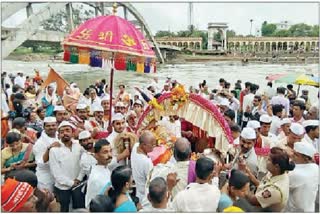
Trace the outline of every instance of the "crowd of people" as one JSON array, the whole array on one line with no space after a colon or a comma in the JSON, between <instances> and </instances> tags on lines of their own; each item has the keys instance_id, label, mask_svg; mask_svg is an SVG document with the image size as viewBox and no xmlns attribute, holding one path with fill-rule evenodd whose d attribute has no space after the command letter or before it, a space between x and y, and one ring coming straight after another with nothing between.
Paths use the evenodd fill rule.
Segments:
<instances>
[{"instance_id":1,"label":"crowd of people","mask_svg":"<svg viewBox=\"0 0 320 214\"><path fill-rule=\"evenodd\" d=\"M227 122L231 131L233 140L226 154L222 154L215 146L215 138L212 142L205 134L200 137L187 127L185 119L173 114L162 117L160 121L154 121L143 130L136 131L138 122L148 105L165 93L169 93L181 83L168 77L162 86L156 77L143 88L135 87L135 92L128 92L125 84L118 85L117 91L110 101L110 90L104 79L97 81L82 92L76 83L70 83L59 95L56 82L42 88L43 81L38 71L33 78L27 77L21 72L14 76L3 72L1 82L1 173L2 177L1 200L1 209L5 212L67 212L71 211L86 212L312 212L319 211L319 102L311 103L307 89L302 91L302 95L297 94L292 85L274 88L272 82L268 82L265 91L257 84L238 80L234 85L221 78L216 86L210 90L206 80L196 86L189 86L188 93L198 94L213 103ZM164 163L156 164L150 156L157 146L157 137L152 130L159 125L175 136L171 157Z\"/></svg>"}]
</instances>

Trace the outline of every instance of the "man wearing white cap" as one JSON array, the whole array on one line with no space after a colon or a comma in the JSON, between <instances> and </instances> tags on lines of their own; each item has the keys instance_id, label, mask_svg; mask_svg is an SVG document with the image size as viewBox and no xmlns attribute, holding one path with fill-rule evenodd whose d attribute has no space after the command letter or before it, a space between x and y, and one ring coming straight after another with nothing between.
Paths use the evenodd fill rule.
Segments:
<instances>
[{"instance_id":1,"label":"man wearing white cap","mask_svg":"<svg viewBox=\"0 0 320 214\"><path fill-rule=\"evenodd\" d=\"M170 89L170 83L168 82L166 82L163 87L163 88L161 92L161 94L166 94L171 92Z\"/></svg>"},{"instance_id":2,"label":"man wearing white cap","mask_svg":"<svg viewBox=\"0 0 320 214\"><path fill-rule=\"evenodd\" d=\"M316 152L316 151L312 145L306 142L298 142L294 144L294 152L293 159L296 165L294 170L289 173L290 189L288 203L286 208L286 212L315 212L315 206L316 196L318 191L319 177L319 168L312 160Z\"/></svg>"},{"instance_id":3,"label":"man wearing white cap","mask_svg":"<svg viewBox=\"0 0 320 214\"><path fill-rule=\"evenodd\" d=\"M143 113L144 108L143 107L143 102L139 99L135 101L133 105L133 109L135 112L137 116L137 118L140 118Z\"/></svg>"},{"instance_id":4,"label":"man wearing white cap","mask_svg":"<svg viewBox=\"0 0 320 214\"><path fill-rule=\"evenodd\" d=\"M85 151L82 154L80 160L80 173L79 180L82 180L86 174L87 178L89 177L92 166L96 164L98 162L97 161L94 156L94 151L93 144L94 146L94 141L89 131L86 130L79 133L79 141L80 145L84 148Z\"/></svg>"},{"instance_id":5,"label":"man wearing white cap","mask_svg":"<svg viewBox=\"0 0 320 214\"><path fill-rule=\"evenodd\" d=\"M104 96L101 100L101 106L103 107L104 113L103 119L107 122L109 122L110 116L110 97L106 96Z\"/></svg>"},{"instance_id":6,"label":"man wearing white cap","mask_svg":"<svg viewBox=\"0 0 320 214\"><path fill-rule=\"evenodd\" d=\"M49 159L49 152L51 148L55 147L59 147L60 145L57 134L57 127L56 118L54 117L45 117L44 120L44 131L42 131L40 138L36 141L34 146L33 147L33 153L35 156L35 160L37 165L36 170L36 175L38 179L38 186L36 186L40 189L46 189L52 192L53 192L54 180L52 175L51 175L48 161Z\"/></svg>"},{"instance_id":7,"label":"man wearing white cap","mask_svg":"<svg viewBox=\"0 0 320 214\"><path fill-rule=\"evenodd\" d=\"M108 123L103 118L104 114L104 110L101 105L94 105L92 109L94 118L93 118L89 120L89 123L85 124L85 129L91 132L93 137L95 137L98 132L106 132L108 127Z\"/></svg>"},{"instance_id":8,"label":"man wearing white cap","mask_svg":"<svg viewBox=\"0 0 320 214\"><path fill-rule=\"evenodd\" d=\"M115 113L120 113L124 115L126 114L126 107L124 103L122 102L117 102L115 105L114 113L117 114Z\"/></svg>"},{"instance_id":9,"label":"man wearing white cap","mask_svg":"<svg viewBox=\"0 0 320 214\"><path fill-rule=\"evenodd\" d=\"M307 120L303 122L303 125L306 131L306 133L304 136L303 141L307 142L313 145L317 152L318 150L319 152L319 138L318 140L319 134L319 121L317 120Z\"/></svg>"},{"instance_id":10,"label":"man wearing white cap","mask_svg":"<svg viewBox=\"0 0 320 214\"><path fill-rule=\"evenodd\" d=\"M89 89L90 101L91 105L90 106L90 112L92 115L93 111L93 107L97 105L100 105L101 104L101 100L97 95L96 89L95 88L91 88Z\"/></svg>"},{"instance_id":11,"label":"man wearing white cap","mask_svg":"<svg viewBox=\"0 0 320 214\"><path fill-rule=\"evenodd\" d=\"M119 155L116 149L114 140L116 139L118 135L124 132L126 127L125 124L125 120L124 116L120 113L117 113L112 116L112 123L113 129L111 134L106 138L111 145L112 149L113 156L117 158L118 163L121 165L125 165L125 159L130 156L130 154L129 149L126 149L120 154Z\"/></svg>"},{"instance_id":12,"label":"man wearing white cap","mask_svg":"<svg viewBox=\"0 0 320 214\"><path fill-rule=\"evenodd\" d=\"M54 108L53 113L56 118L58 126L63 120L66 120L66 115L67 113L65 107L61 105L56 105L58 106L54 106Z\"/></svg>"},{"instance_id":13,"label":"man wearing white cap","mask_svg":"<svg viewBox=\"0 0 320 214\"><path fill-rule=\"evenodd\" d=\"M255 146L255 150L258 157L258 160L259 174L258 178L263 178L268 171L267 168L267 160L270 148L273 147L276 142L277 141L276 136L269 132L272 120L272 119L269 115L265 114L260 117L260 122L259 135Z\"/></svg>"},{"instance_id":14,"label":"man wearing white cap","mask_svg":"<svg viewBox=\"0 0 320 214\"><path fill-rule=\"evenodd\" d=\"M283 149L288 153L289 157L292 157L293 153L294 144L297 142L299 142L303 139L305 132L305 130L302 125L301 125L297 123L292 123L290 127L290 132L288 136L277 142L275 144L276 147L279 147Z\"/></svg>"},{"instance_id":15,"label":"man wearing white cap","mask_svg":"<svg viewBox=\"0 0 320 214\"><path fill-rule=\"evenodd\" d=\"M245 127L242 131L240 137L240 148L239 161L245 160L246 163L249 168L254 175L257 176L258 174L257 156L255 152L254 147L256 140L256 134L255 130L251 128ZM235 167L237 169L239 168L239 164L240 163L236 162Z\"/></svg>"},{"instance_id":16,"label":"man wearing white cap","mask_svg":"<svg viewBox=\"0 0 320 214\"><path fill-rule=\"evenodd\" d=\"M287 137L290 133L291 120L288 118L283 118L280 122L279 124L279 128L280 132L277 137L278 140L282 140L282 139Z\"/></svg>"},{"instance_id":17,"label":"man wearing white cap","mask_svg":"<svg viewBox=\"0 0 320 214\"><path fill-rule=\"evenodd\" d=\"M85 130L85 125L89 125L88 116L88 108L86 104L78 104L76 107L76 114L71 117L70 116L70 121L79 131Z\"/></svg>"},{"instance_id":18,"label":"man wearing white cap","mask_svg":"<svg viewBox=\"0 0 320 214\"><path fill-rule=\"evenodd\" d=\"M76 186L80 183L79 177L80 173L80 167L79 163L81 155L84 151L83 147L77 142L73 141L73 132L75 128L71 123L67 121L62 121L58 128L58 134L60 141L61 147L55 147L50 149L49 158L49 163L51 174L53 175L55 183L54 187L57 198L61 205L61 212L68 212L69 208L70 200L72 196L72 188ZM78 202L77 200L72 200L74 204Z\"/></svg>"},{"instance_id":19,"label":"man wearing white cap","mask_svg":"<svg viewBox=\"0 0 320 214\"><path fill-rule=\"evenodd\" d=\"M229 100L225 98L221 98L219 101L219 102L218 106L221 113L224 114L225 111L229 109L229 104L230 104Z\"/></svg>"}]
</instances>

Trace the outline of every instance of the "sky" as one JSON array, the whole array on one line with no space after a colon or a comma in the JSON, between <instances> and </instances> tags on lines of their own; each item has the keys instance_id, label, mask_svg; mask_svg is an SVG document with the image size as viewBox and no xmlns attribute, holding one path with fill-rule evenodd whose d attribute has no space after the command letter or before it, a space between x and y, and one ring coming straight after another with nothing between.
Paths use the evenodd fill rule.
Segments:
<instances>
[{"instance_id":1,"label":"sky","mask_svg":"<svg viewBox=\"0 0 320 214\"><path fill-rule=\"evenodd\" d=\"M208 22L227 22L230 30L234 30L238 34L246 35L250 33L250 19L253 19L252 33L261 28L261 24L265 21L272 23L278 23L282 21L288 21L293 24L300 23L305 23L311 25L319 24L319 3L279 3L275 2L271 3L244 3L236 2L232 3L228 2L224 3L203 3L195 2L193 5L193 22L196 27L201 30L207 30ZM189 3L158 3L154 2L150 3L136 3L132 3L144 18L154 35L158 30L168 30L173 31L186 30L189 23L188 18L188 13ZM1 26L13 27L22 22L26 16L26 12L22 10L4 22ZM44 4L39 4L34 6L34 12L36 13ZM119 9L119 15L123 16L122 9ZM134 17L129 16L129 20Z\"/></svg>"}]
</instances>

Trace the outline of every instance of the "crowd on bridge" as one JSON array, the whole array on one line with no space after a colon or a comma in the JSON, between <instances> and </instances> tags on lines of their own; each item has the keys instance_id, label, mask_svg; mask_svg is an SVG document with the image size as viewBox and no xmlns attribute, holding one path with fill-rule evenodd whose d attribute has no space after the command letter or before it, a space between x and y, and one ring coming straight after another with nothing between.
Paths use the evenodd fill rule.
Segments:
<instances>
[{"instance_id":1,"label":"crowd on bridge","mask_svg":"<svg viewBox=\"0 0 320 214\"><path fill-rule=\"evenodd\" d=\"M115 96L110 100L110 90L105 79L98 80L82 92L75 82L65 86L62 93L58 93L59 83L54 82L42 88L44 82L38 71L34 77L25 77L22 71L13 76L3 71L1 81L1 173L2 177L1 198L1 210L5 212L196 212L312 212L319 211L319 104L319 94L315 99L317 103L311 103L308 91L304 89L299 96L291 84L275 88L269 81L265 90L261 90L262 83L243 82L239 79L232 87L231 80L220 79L212 89L208 85L210 78L188 88L188 93L198 95L213 103L229 126L233 140L225 154L218 150L216 143L219 139L210 139L203 129L200 137L194 130L194 126L174 113L168 116L163 116L160 121L152 121L142 130L137 131L137 123L144 115L145 109L153 103L155 109L159 97L184 84L170 78L164 79L162 85L156 76L142 88L135 87L135 93L129 93L125 84L119 84ZM160 127L175 138L168 158L160 163L156 163L150 154L157 154L158 139L154 129Z\"/></svg>"}]
</instances>

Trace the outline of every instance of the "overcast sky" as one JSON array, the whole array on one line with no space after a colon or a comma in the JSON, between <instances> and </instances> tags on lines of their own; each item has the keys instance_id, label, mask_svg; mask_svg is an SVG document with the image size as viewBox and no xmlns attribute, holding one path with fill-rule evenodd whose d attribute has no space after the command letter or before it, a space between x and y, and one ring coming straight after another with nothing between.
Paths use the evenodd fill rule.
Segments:
<instances>
[{"instance_id":1,"label":"overcast sky","mask_svg":"<svg viewBox=\"0 0 320 214\"><path fill-rule=\"evenodd\" d=\"M277 23L281 21L288 21L293 24L298 23L306 23L312 25L319 24L319 17L318 13L319 9L319 4L315 3L228 3L215 3L193 3L193 13L194 15L193 22L196 27L201 30L206 30L209 22L227 22L230 29L235 30L237 34L242 34L246 35L250 33L250 19L254 19L253 23L252 32L260 28L263 21L267 21L273 23ZM159 30L169 30L174 31L185 30L188 25L188 13L189 3L132 3L142 15L154 34ZM23 10L11 17L10 19L1 24L7 26L14 26L20 23L26 15L26 12ZM39 5L34 7L35 12L42 6ZM122 16L123 12L119 8L119 15Z\"/></svg>"}]
</instances>

